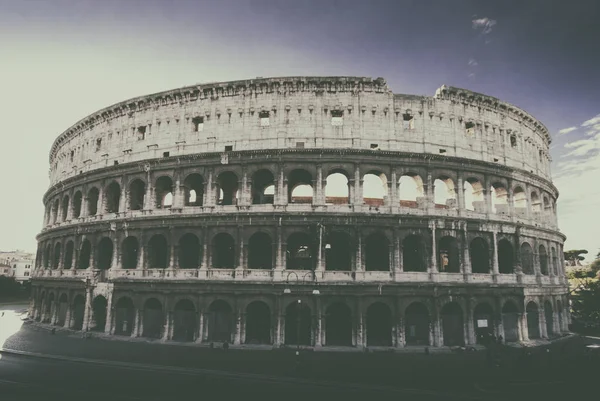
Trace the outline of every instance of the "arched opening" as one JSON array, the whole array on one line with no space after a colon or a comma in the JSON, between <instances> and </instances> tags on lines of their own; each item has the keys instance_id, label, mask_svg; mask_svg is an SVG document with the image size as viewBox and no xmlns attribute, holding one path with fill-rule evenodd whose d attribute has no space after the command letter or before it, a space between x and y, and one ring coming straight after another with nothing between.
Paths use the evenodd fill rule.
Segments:
<instances>
[{"instance_id":1,"label":"arched opening","mask_svg":"<svg viewBox=\"0 0 600 401\"><path fill-rule=\"evenodd\" d=\"M552 304L548 301L545 301L544 306L545 321L546 325L546 330L548 337L552 337L554 334L554 317Z\"/></svg>"},{"instance_id":2,"label":"arched opening","mask_svg":"<svg viewBox=\"0 0 600 401\"><path fill-rule=\"evenodd\" d=\"M427 308L423 303L415 302L408 306L405 312L405 336L407 345L429 345L430 320Z\"/></svg>"},{"instance_id":3,"label":"arched opening","mask_svg":"<svg viewBox=\"0 0 600 401\"><path fill-rule=\"evenodd\" d=\"M148 243L147 256L148 254L148 267L152 269L164 269L168 267L169 251L167 241L165 237L160 234L158 234L151 237Z\"/></svg>"},{"instance_id":4,"label":"arched opening","mask_svg":"<svg viewBox=\"0 0 600 401\"><path fill-rule=\"evenodd\" d=\"M558 263L556 250L555 248L551 248L551 267L554 274L554 275L558 275Z\"/></svg>"},{"instance_id":5,"label":"arched opening","mask_svg":"<svg viewBox=\"0 0 600 401\"><path fill-rule=\"evenodd\" d=\"M490 188L491 204L491 208L493 213L502 214L506 214L509 212L508 205L508 192L502 184L498 183L494 183Z\"/></svg>"},{"instance_id":6,"label":"arched opening","mask_svg":"<svg viewBox=\"0 0 600 401\"><path fill-rule=\"evenodd\" d=\"M85 239L82 243L79 255L78 265L78 269L86 269L90 267L91 248L91 244L89 240Z\"/></svg>"},{"instance_id":7,"label":"arched opening","mask_svg":"<svg viewBox=\"0 0 600 401\"><path fill-rule=\"evenodd\" d=\"M489 343L494 332L493 311L492 307L487 303L480 303L475 307L473 316L474 320L474 324L476 337L476 342L479 344L487 344Z\"/></svg>"},{"instance_id":8,"label":"arched opening","mask_svg":"<svg viewBox=\"0 0 600 401\"><path fill-rule=\"evenodd\" d=\"M455 186L453 181L451 178L442 176L438 178L434 181L434 203L436 208L450 208L456 206L456 199Z\"/></svg>"},{"instance_id":9,"label":"arched opening","mask_svg":"<svg viewBox=\"0 0 600 401\"><path fill-rule=\"evenodd\" d=\"M155 189L155 196L156 208L169 208L172 206L173 192L173 182L171 178L167 176L161 176L156 180Z\"/></svg>"},{"instance_id":10,"label":"arched opening","mask_svg":"<svg viewBox=\"0 0 600 401\"><path fill-rule=\"evenodd\" d=\"M73 203L72 207L73 213L73 218L79 218L81 214L82 200L82 195L81 191L77 191L74 196L73 199Z\"/></svg>"},{"instance_id":11,"label":"arched opening","mask_svg":"<svg viewBox=\"0 0 600 401\"><path fill-rule=\"evenodd\" d=\"M416 208L418 205L418 199L424 197L423 182L420 176L415 174L407 174L401 176L398 182L399 184L399 192L400 206L407 207Z\"/></svg>"},{"instance_id":12,"label":"arched opening","mask_svg":"<svg viewBox=\"0 0 600 401\"><path fill-rule=\"evenodd\" d=\"M58 268L60 264L61 254L62 247L60 242L57 242L54 247L53 257L53 261L52 265L53 269L57 269Z\"/></svg>"},{"instance_id":13,"label":"arched opening","mask_svg":"<svg viewBox=\"0 0 600 401\"><path fill-rule=\"evenodd\" d=\"M383 173L378 171L372 171L363 176L363 203L370 206L380 206L384 204L384 199L388 194L387 176Z\"/></svg>"},{"instance_id":14,"label":"arched opening","mask_svg":"<svg viewBox=\"0 0 600 401\"><path fill-rule=\"evenodd\" d=\"M187 176L184 181L184 192L185 206L203 206L204 186L204 181L201 175L196 173L194 173Z\"/></svg>"},{"instance_id":15,"label":"arched opening","mask_svg":"<svg viewBox=\"0 0 600 401\"><path fill-rule=\"evenodd\" d=\"M513 197L514 207L515 209L526 210L527 206L527 199L526 195L524 191L521 187L516 187L513 192Z\"/></svg>"},{"instance_id":16,"label":"arched opening","mask_svg":"<svg viewBox=\"0 0 600 401\"><path fill-rule=\"evenodd\" d=\"M92 303L93 321L92 330L95 331L103 332L106 326L107 308L108 303L104 296L98 295L100 296L95 297Z\"/></svg>"},{"instance_id":17,"label":"arched opening","mask_svg":"<svg viewBox=\"0 0 600 401\"><path fill-rule=\"evenodd\" d=\"M425 272L427 268L425 246L423 239L420 235L415 235L411 234L404 238L402 243L403 263L403 270L409 272Z\"/></svg>"},{"instance_id":18,"label":"arched opening","mask_svg":"<svg viewBox=\"0 0 600 401\"><path fill-rule=\"evenodd\" d=\"M63 197L62 204L62 221L66 221L68 216L69 204L69 197L70 196L66 195Z\"/></svg>"},{"instance_id":19,"label":"arched opening","mask_svg":"<svg viewBox=\"0 0 600 401\"><path fill-rule=\"evenodd\" d=\"M438 242L438 264L440 272L455 273L460 273L460 266L459 249L457 241L454 237L448 236L443 236Z\"/></svg>"},{"instance_id":20,"label":"arched opening","mask_svg":"<svg viewBox=\"0 0 600 401\"><path fill-rule=\"evenodd\" d=\"M265 169L261 169L254 173L252 177L252 186L251 190L252 196L252 204L274 204L274 176L270 171Z\"/></svg>"},{"instance_id":21,"label":"arched opening","mask_svg":"<svg viewBox=\"0 0 600 401\"><path fill-rule=\"evenodd\" d=\"M161 338L164 325L164 315L161 302L154 298L150 298L145 302L143 312L143 331L142 336L149 338Z\"/></svg>"},{"instance_id":22,"label":"arched opening","mask_svg":"<svg viewBox=\"0 0 600 401\"><path fill-rule=\"evenodd\" d=\"M390 271L390 259L389 242L386 236L382 233L378 232L368 236L365 241L365 269L368 271Z\"/></svg>"},{"instance_id":23,"label":"arched opening","mask_svg":"<svg viewBox=\"0 0 600 401\"><path fill-rule=\"evenodd\" d=\"M327 176L326 182L325 193L326 203L336 205L344 205L349 203L349 182L347 176L344 172L334 172Z\"/></svg>"},{"instance_id":24,"label":"arched opening","mask_svg":"<svg viewBox=\"0 0 600 401\"><path fill-rule=\"evenodd\" d=\"M121 191L119 184L117 182L113 181L106 187L104 195L105 197L105 213L119 213L119 206Z\"/></svg>"},{"instance_id":25,"label":"arched opening","mask_svg":"<svg viewBox=\"0 0 600 401\"><path fill-rule=\"evenodd\" d=\"M84 315L85 309L85 297L79 294L80 295L75 296L73 303L72 317L73 321L73 330L82 330L83 326Z\"/></svg>"},{"instance_id":26,"label":"arched opening","mask_svg":"<svg viewBox=\"0 0 600 401\"><path fill-rule=\"evenodd\" d=\"M511 243L506 239L501 239L498 243L498 255L499 273L504 274L510 274L514 273L514 260L513 247Z\"/></svg>"},{"instance_id":27,"label":"arched opening","mask_svg":"<svg viewBox=\"0 0 600 401\"><path fill-rule=\"evenodd\" d=\"M543 198L543 206L545 214L547 219L552 219L553 217L553 210L552 203L550 202L548 197L544 195Z\"/></svg>"},{"instance_id":28,"label":"arched opening","mask_svg":"<svg viewBox=\"0 0 600 401\"><path fill-rule=\"evenodd\" d=\"M110 269L112 265L113 251L113 244L109 237L103 237L98 244L97 251L97 263L96 268L98 269L105 270Z\"/></svg>"},{"instance_id":29,"label":"arched opening","mask_svg":"<svg viewBox=\"0 0 600 401\"><path fill-rule=\"evenodd\" d=\"M293 170L288 177L288 203L312 203L313 199L312 174L305 170Z\"/></svg>"},{"instance_id":30,"label":"arched opening","mask_svg":"<svg viewBox=\"0 0 600 401\"><path fill-rule=\"evenodd\" d=\"M526 242L521 244L520 253L522 269L524 274L532 275L534 274L533 255L532 247Z\"/></svg>"},{"instance_id":31,"label":"arched opening","mask_svg":"<svg viewBox=\"0 0 600 401\"><path fill-rule=\"evenodd\" d=\"M485 201L483 193L483 186L479 180L472 178L468 178L464 183L464 195L465 209L472 211L479 212L485 212Z\"/></svg>"},{"instance_id":32,"label":"arched opening","mask_svg":"<svg viewBox=\"0 0 600 401\"><path fill-rule=\"evenodd\" d=\"M52 248L50 244L47 244L45 248L44 255L44 267L47 268L51 267L51 260Z\"/></svg>"},{"instance_id":33,"label":"arched opening","mask_svg":"<svg viewBox=\"0 0 600 401\"><path fill-rule=\"evenodd\" d=\"M238 180L237 176L233 172L229 171L219 174L217 180L217 205L234 205L237 203L238 189Z\"/></svg>"},{"instance_id":34,"label":"arched opening","mask_svg":"<svg viewBox=\"0 0 600 401\"><path fill-rule=\"evenodd\" d=\"M139 251L139 243L136 237L130 236L123 240L122 245L122 269L136 269L137 267Z\"/></svg>"},{"instance_id":35,"label":"arched opening","mask_svg":"<svg viewBox=\"0 0 600 401\"><path fill-rule=\"evenodd\" d=\"M543 245L540 245L538 249L539 253L540 266L540 270L542 275L547 275L549 274L548 267L548 257L546 249Z\"/></svg>"},{"instance_id":36,"label":"arched opening","mask_svg":"<svg viewBox=\"0 0 600 401\"><path fill-rule=\"evenodd\" d=\"M308 234L299 232L291 234L288 238L286 256L287 256L286 269L291 270L313 270L314 268L315 259L314 244L311 238Z\"/></svg>"},{"instance_id":37,"label":"arched opening","mask_svg":"<svg viewBox=\"0 0 600 401\"><path fill-rule=\"evenodd\" d=\"M542 211L542 205L541 200L537 192L533 191L531 193L531 206L532 212L537 213L538 213Z\"/></svg>"},{"instance_id":38,"label":"arched opening","mask_svg":"<svg viewBox=\"0 0 600 401\"><path fill-rule=\"evenodd\" d=\"M351 311L347 305L338 302L331 305L327 308L326 315L326 345L348 346L352 346L352 338L353 324Z\"/></svg>"},{"instance_id":39,"label":"arched opening","mask_svg":"<svg viewBox=\"0 0 600 401\"><path fill-rule=\"evenodd\" d=\"M144 182L139 179L135 179L130 183L129 188L129 210L142 210L144 206L145 195L146 187Z\"/></svg>"},{"instance_id":40,"label":"arched opening","mask_svg":"<svg viewBox=\"0 0 600 401\"><path fill-rule=\"evenodd\" d=\"M196 310L191 300L183 299L176 303L174 310L173 331L173 341L191 342L195 340L196 322Z\"/></svg>"},{"instance_id":41,"label":"arched opening","mask_svg":"<svg viewBox=\"0 0 600 401\"><path fill-rule=\"evenodd\" d=\"M370 305L367 311L366 324L367 322L367 346L392 346L392 314L389 306L381 302L377 302Z\"/></svg>"},{"instance_id":42,"label":"arched opening","mask_svg":"<svg viewBox=\"0 0 600 401\"><path fill-rule=\"evenodd\" d=\"M246 313L246 319L245 344L271 344L271 316L269 307L264 302L258 301L254 301L247 306Z\"/></svg>"},{"instance_id":43,"label":"arched opening","mask_svg":"<svg viewBox=\"0 0 600 401\"><path fill-rule=\"evenodd\" d=\"M352 267L353 247L351 238L347 233L334 231L327 236L325 244L325 252L326 270L333 271L351 271Z\"/></svg>"},{"instance_id":44,"label":"arched opening","mask_svg":"<svg viewBox=\"0 0 600 401\"><path fill-rule=\"evenodd\" d=\"M504 305L502 309L502 320L504 331L504 338L506 342L517 342L519 339L519 312L517 306L511 301L507 301Z\"/></svg>"},{"instance_id":45,"label":"arched opening","mask_svg":"<svg viewBox=\"0 0 600 401\"><path fill-rule=\"evenodd\" d=\"M58 221L59 213L59 203L60 205L59 199L55 199L52 210L52 214L53 218L52 223L56 223Z\"/></svg>"},{"instance_id":46,"label":"arched opening","mask_svg":"<svg viewBox=\"0 0 600 401\"><path fill-rule=\"evenodd\" d=\"M116 335L130 336L132 334L135 317L135 309L133 303L131 299L127 297L122 297L124 298L120 298L116 304L115 311L115 326L114 331Z\"/></svg>"},{"instance_id":47,"label":"arched opening","mask_svg":"<svg viewBox=\"0 0 600 401\"><path fill-rule=\"evenodd\" d=\"M209 309L210 316L209 327L209 341L218 342L226 342L230 343L232 338L233 316L231 307L226 301L218 300L212 303Z\"/></svg>"},{"instance_id":48,"label":"arched opening","mask_svg":"<svg viewBox=\"0 0 600 401\"><path fill-rule=\"evenodd\" d=\"M179 239L179 267L183 269L197 269L200 265L200 255L201 251L198 237L191 233L187 233Z\"/></svg>"},{"instance_id":49,"label":"arched opening","mask_svg":"<svg viewBox=\"0 0 600 401\"><path fill-rule=\"evenodd\" d=\"M472 271L474 273L490 273L490 262L488 245L486 241L481 237L477 237L471 241L469 248L471 261Z\"/></svg>"},{"instance_id":50,"label":"arched opening","mask_svg":"<svg viewBox=\"0 0 600 401\"><path fill-rule=\"evenodd\" d=\"M235 242L232 236L227 233L219 233L213 238L212 261L213 268L221 268L230 269L235 267Z\"/></svg>"},{"instance_id":51,"label":"arched opening","mask_svg":"<svg viewBox=\"0 0 600 401\"><path fill-rule=\"evenodd\" d=\"M92 187L89 191L88 193L87 200L87 208L88 214L89 216L93 216L97 214L99 195L99 191L96 187Z\"/></svg>"},{"instance_id":52,"label":"arched opening","mask_svg":"<svg viewBox=\"0 0 600 401\"><path fill-rule=\"evenodd\" d=\"M64 264L64 268L67 269L71 269L73 264L74 243L73 241L68 241L65 248Z\"/></svg>"},{"instance_id":53,"label":"arched opening","mask_svg":"<svg viewBox=\"0 0 600 401\"><path fill-rule=\"evenodd\" d=\"M443 307L441 312L444 346L460 346L464 345L464 339L463 316L461 307L455 302L450 302Z\"/></svg>"},{"instance_id":54,"label":"arched opening","mask_svg":"<svg viewBox=\"0 0 600 401\"><path fill-rule=\"evenodd\" d=\"M299 301L293 302L287 306L285 316L285 345L302 345L311 346L311 334L312 330L311 319L311 310L307 305Z\"/></svg>"},{"instance_id":55,"label":"arched opening","mask_svg":"<svg viewBox=\"0 0 600 401\"><path fill-rule=\"evenodd\" d=\"M59 299L58 306L58 314L57 325L61 327L65 325L67 312L68 308L68 300L67 295L63 293L60 297Z\"/></svg>"},{"instance_id":56,"label":"arched opening","mask_svg":"<svg viewBox=\"0 0 600 401\"><path fill-rule=\"evenodd\" d=\"M272 259L273 254L272 249L272 242L271 237L266 233L262 232L258 232L249 237L248 250L248 269L272 269L273 266Z\"/></svg>"},{"instance_id":57,"label":"arched opening","mask_svg":"<svg viewBox=\"0 0 600 401\"><path fill-rule=\"evenodd\" d=\"M55 305L55 297L54 293L50 293L48 297L48 301L46 305L43 322L49 323L51 320Z\"/></svg>"},{"instance_id":58,"label":"arched opening","mask_svg":"<svg viewBox=\"0 0 600 401\"><path fill-rule=\"evenodd\" d=\"M539 311L538 307L536 303L532 301L528 303L526 308L527 322L529 338L532 339L540 339L539 315Z\"/></svg>"}]
</instances>

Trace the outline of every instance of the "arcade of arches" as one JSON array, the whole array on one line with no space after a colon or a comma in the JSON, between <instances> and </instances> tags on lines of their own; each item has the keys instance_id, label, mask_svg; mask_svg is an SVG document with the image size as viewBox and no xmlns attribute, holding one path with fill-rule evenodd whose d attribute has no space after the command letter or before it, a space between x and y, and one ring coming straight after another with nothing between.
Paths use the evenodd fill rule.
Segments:
<instances>
[{"instance_id":1,"label":"arcade of arches","mask_svg":"<svg viewBox=\"0 0 600 401\"><path fill-rule=\"evenodd\" d=\"M479 299L459 296L440 298L434 303L431 298L411 298L382 296L344 297L312 296L287 294L217 298L213 296L143 295L125 291L114 290L107 295L94 295L92 288L84 293L78 290L58 291L35 287L32 315L35 320L76 330L103 332L112 335L200 343L262 344L275 345L380 347L429 346L458 346L483 342L488 335L502 336L505 342L519 342L531 339L555 337L567 332L568 312L563 306L567 304L561 296L539 298L535 297L516 298L511 296L492 298L483 296Z\"/></svg>"}]
</instances>

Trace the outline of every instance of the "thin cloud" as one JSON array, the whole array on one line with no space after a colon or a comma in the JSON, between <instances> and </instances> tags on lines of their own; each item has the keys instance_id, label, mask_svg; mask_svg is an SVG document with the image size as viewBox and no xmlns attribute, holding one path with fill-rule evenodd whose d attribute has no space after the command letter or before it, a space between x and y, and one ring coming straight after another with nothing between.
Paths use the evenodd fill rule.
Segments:
<instances>
[{"instance_id":1,"label":"thin cloud","mask_svg":"<svg viewBox=\"0 0 600 401\"><path fill-rule=\"evenodd\" d=\"M562 129L558 131L558 134L561 135L567 134L576 130L577 130L577 127L575 126L571 127L570 127Z\"/></svg>"},{"instance_id":2,"label":"thin cloud","mask_svg":"<svg viewBox=\"0 0 600 401\"><path fill-rule=\"evenodd\" d=\"M596 128L596 124L599 124L600 122L600 114L599 114L594 117L593 118L583 122L581 125L583 127L594 125L594 128Z\"/></svg>"},{"instance_id":3,"label":"thin cloud","mask_svg":"<svg viewBox=\"0 0 600 401\"><path fill-rule=\"evenodd\" d=\"M485 18L473 19L472 22L472 28L477 30L481 30L482 34L489 34L492 30L492 26L496 25L497 21L484 17Z\"/></svg>"},{"instance_id":4,"label":"thin cloud","mask_svg":"<svg viewBox=\"0 0 600 401\"><path fill-rule=\"evenodd\" d=\"M474 66L474 67L478 66L478 62L475 59L471 58L470 58L468 62L469 67L470 66Z\"/></svg>"}]
</instances>

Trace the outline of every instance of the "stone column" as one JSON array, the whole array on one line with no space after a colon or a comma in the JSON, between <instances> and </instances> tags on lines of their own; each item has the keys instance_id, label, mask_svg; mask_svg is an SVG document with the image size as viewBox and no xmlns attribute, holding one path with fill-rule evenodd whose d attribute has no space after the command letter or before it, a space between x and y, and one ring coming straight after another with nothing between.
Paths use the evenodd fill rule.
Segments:
<instances>
[{"instance_id":1,"label":"stone column","mask_svg":"<svg viewBox=\"0 0 600 401\"><path fill-rule=\"evenodd\" d=\"M208 227L204 227L203 244L203 248L202 261L200 267L201 270L207 270L209 266L209 252L210 254L209 245L210 239L209 235L209 231Z\"/></svg>"},{"instance_id":2,"label":"stone column","mask_svg":"<svg viewBox=\"0 0 600 401\"><path fill-rule=\"evenodd\" d=\"M169 263L168 268L171 270L175 269L176 267L177 260L176 260L178 249L175 239L175 235L172 227L170 227L170 231L171 233L170 237L169 256Z\"/></svg>"},{"instance_id":3,"label":"stone column","mask_svg":"<svg viewBox=\"0 0 600 401\"><path fill-rule=\"evenodd\" d=\"M456 193L458 205L459 213L460 213L465 210L466 207L465 202L465 194L464 179L461 172L459 172L457 179L457 189Z\"/></svg>"},{"instance_id":4,"label":"stone column","mask_svg":"<svg viewBox=\"0 0 600 401\"><path fill-rule=\"evenodd\" d=\"M325 270L325 266L323 254L324 232L323 226L321 223L317 223L317 230L319 238L318 237L318 241L317 264L316 269L318 272L322 272Z\"/></svg>"},{"instance_id":5,"label":"stone column","mask_svg":"<svg viewBox=\"0 0 600 401\"><path fill-rule=\"evenodd\" d=\"M197 331L195 334L195 342L198 343L202 343L203 341L204 321L204 314L200 312L197 312L197 319L198 325L196 329Z\"/></svg>"},{"instance_id":6,"label":"stone column","mask_svg":"<svg viewBox=\"0 0 600 401\"><path fill-rule=\"evenodd\" d=\"M105 334L109 334L107 335L113 334L113 302L113 292L111 289L108 294L107 305L107 309L105 330Z\"/></svg>"},{"instance_id":7,"label":"stone column","mask_svg":"<svg viewBox=\"0 0 600 401\"><path fill-rule=\"evenodd\" d=\"M284 169L282 164L277 164L277 171L275 179L274 206L285 204L283 200L284 194L284 187L283 183L284 179Z\"/></svg>"},{"instance_id":8,"label":"stone column","mask_svg":"<svg viewBox=\"0 0 600 401\"><path fill-rule=\"evenodd\" d=\"M216 206L216 198L217 194L216 193L214 172L214 168L208 168L208 177L205 194L204 193L205 199L202 205L211 206Z\"/></svg>"},{"instance_id":9,"label":"stone column","mask_svg":"<svg viewBox=\"0 0 600 401\"><path fill-rule=\"evenodd\" d=\"M143 308L138 311L139 315L138 322L138 327L136 336L139 337L143 336L144 332L144 310Z\"/></svg>"},{"instance_id":10,"label":"stone column","mask_svg":"<svg viewBox=\"0 0 600 401\"><path fill-rule=\"evenodd\" d=\"M519 340L522 341L528 341L529 339L528 333L527 314L528 313L524 312L519 314L520 320L519 318L520 326L520 331L519 329L520 336Z\"/></svg>"},{"instance_id":11,"label":"stone column","mask_svg":"<svg viewBox=\"0 0 600 401\"><path fill-rule=\"evenodd\" d=\"M244 249L245 247L243 233L243 226L238 226L237 229L237 234L238 252L238 262L237 269L245 269L246 267L244 261Z\"/></svg>"},{"instance_id":12,"label":"stone column","mask_svg":"<svg viewBox=\"0 0 600 401\"><path fill-rule=\"evenodd\" d=\"M364 271L363 261L362 254L362 232L360 228L358 228L357 231L357 240L358 244L357 245L356 256L355 269L358 273Z\"/></svg>"},{"instance_id":13,"label":"stone column","mask_svg":"<svg viewBox=\"0 0 600 401\"><path fill-rule=\"evenodd\" d=\"M430 265L429 270L430 274L434 274L438 272L437 259L437 249L436 230L436 226L435 221L431 221L430 223L430 227L432 234L432 248L430 260Z\"/></svg>"},{"instance_id":14,"label":"stone column","mask_svg":"<svg viewBox=\"0 0 600 401\"><path fill-rule=\"evenodd\" d=\"M355 205L362 205L363 201L362 196L362 180L360 174L360 168L359 164L355 164L354 167L355 167L354 172L354 193L355 197L354 202Z\"/></svg>"},{"instance_id":15,"label":"stone column","mask_svg":"<svg viewBox=\"0 0 600 401\"><path fill-rule=\"evenodd\" d=\"M498 245L497 232L498 231L494 230L492 232L493 236L492 245L492 271L493 275L498 275L499 273L498 251Z\"/></svg>"},{"instance_id":16,"label":"stone column","mask_svg":"<svg viewBox=\"0 0 600 401\"><path fill-rule=\"evenodd\" d=\"M437 347L443 346L443 338L441 324L441 319L439 307L438 302L434 302L434 311L431 322L430 343L432 346Z\"/></svg>"},{"instance_id":17,"label":"stone column","mask_svg":"<svg viewBox=\"0 0 600 401\"><path fill-rule=\"evenodd\" d=\"M389 182L389 204L393 207L397 207L399 206L398 195L398 180L396 170L392 168L391 177L391 178Z\"/></svg>"},{"instance_id":18,"label":"stone column","mask_svg":"<svg viewBox=\"0 0 600 401\"><path fill-rule=\"evenodd\" d=\"M234 345L240 345L241 343L242 334L241 329L241 317L242 311L238 309L237 305L236 307L235 316L235 328L234 341Z\"/></svg>"},{"instance_id":19,"label":"stone column","mask_svg":"<svg viewBox=\"0 0 600 401\"><path fill-rule=\"evenodd\" d=\"M98 186L99 192L97 204L97 215L103 215L104 213L105 198L104 191L104 182L102 182L102 184Z\"/></svg>"},{"instance_id":20,"label":"stone column","mask_svg":"<svg viewBox=\"0 0 600 401\"><path fill-rule=\"evenodd\" d=\"M277 231L276 235L277 235L276 259L275 270L279 270L280 271L284 269L284 265L285 263L284 259L283 242L283 237L281 223L281 218L277 227Z\"/></svg>"},{"instance_id":21,"label":"stone column","mask_svg":"<svg viewBox=\"0 0 600 401\"><path fill-rule=\"evenodd\" d=\"M162 335L162 341L167 341L171 339L170 334L171 334L172 318L172 311L170 311L168 305L167 307L167 303L165 303L165 324Z\"/></svg>"},{"instance_id":22,"label":"stone column","mask_svg":"<svg viewBox=\"0 0 600 401\"><path fill-rule=\"evenodd\" d=\"M476 344L476 335L474 323L474 304L475 300L467 298L466 303L466 320L464 326L465 332L464 339L466 345Z\"/></svg>"},{"instance_id":23,"label":"stone column","mask_svg":"<svg viewBox=\"0 0 600 401\"><path fill-rule=\"evenodd\" d=\"M315 302L316 324L315 347L321 347L323 344L323 324L322 307L320 297L317 296Z\"/></svg>"},{"instance_id":24,"label":"stone column","mask_svg":"<svg viewBox=\"0 0 600 401\"><path fill-rule=\"evenodd\" d=\"M120 266L120 244L117 232L116 231L112 237L113 243L113 251L110 268L113 269L118 269Z\"/></svg>"},{"instance_id":25,"label":"stone column","mask_svg":"<svg viewBox=\"0 0 600 401\"><path fill-rule=\"evenodd\" d=\"M71 320L72 320L71 316L72 312L72 303L68 301L66 315L65 321L63 327L69 329L72 327Z\"/></svg>"},{"instance_id":26,"label":"stone column","mask_svg":"<svg viewBox=\"0 0 600 401\"><path fill-rule=\"evenodd\" d=\"M181 175L179 171L175 171L175 181L173 195L172 208L183 208L184 204L185 197L183 185L182 187L181 183Z\"/></svg>"},{"instance_id":27,"label":"stone column","mask_svg":"<svg viewBox=\"0 0 600 401\"><path fill-rule=\"evenodd\" d=\"M127 185L127 180L123 177L121 177L120 182L120 187L121 191L119 199L118 212L125 212L127 209L127 194L128 192L125 186Z\"/></svg>"},{"instance_id":28,"label":"stone column","mask_svg":"<svg viewBox=\"0 0 600 401\"><path fill-rule=\"evenodd\" d=\"M401 254L401 247L400 234L399 227L394 227L393 238L394 243L393 246L393 269L396 274L401 273L403 270Z\"/></svg>"},{"instance_id":29,"label":"stone column","mask_svg":"<svg viewBox=\"0 0 600 401\"><path fill-rule=\"evenodd\" d=\"M366 343L366 338L368 334L365 329L363 309L362 306L362 298L359 297L357 300L357 318L356 341L356 347L360 349L365 347Z\"/></svg>"},{"instance_id":30,"label":"stone column","mask_svg":"<svg viewBox=\"0 0 600 401\"><path fill-rule=\"evenodd\" d=\"M138 259L136 268L139 270L143 271L147 268L145 258L146 250L146 246L145 242L144 233L142 232L139 237Z\"/></svg>"},{"instance_id":31,"label":"stone column","mask_svg":"<svg viewBox=\"0 0 600 401\"><path fill-rule=\"evenodd\" d=\"M548 338L547 326L546 322L545 309L543 302L540 302L540 306L538 310L538 313L539 317L538 317L540 337L544 339Z\"/></svg>"},{"instance_id":32,"label":"stone column","mask_svg":"<svg viewBox=\"0 0 600 401\"><path fill-rule=\"evenodd\" d=\"M471 263L469 246L467 232L467 225L464 221L462 228L462 249L463 253L462 258L463 272L465 280L468 281L472 272L472 267Z\"/></svg>"},{"instance_id":33,"label":"stone column","mask_svg":"<svg viewBox=\"0 0 600 401\"><path fill-rule=\"evenodd\" d=\"M86 295L85 304L84 315L82 331L87 332L85 331L89 331L91 310L92 296L92 287L88 284L87 288L86 289Z\"/></svg>"},{"instance_id":34,"label":"stone column","mask_svg":"<svg viewBox=\"0 0 600 401\"><path fill-rule=\"evenodd\" d=\"M355 197L356 199L355 190L355 182L354 178L349 178L348 181L348 188L349 186L348 195L348 204L352 205L355 204Z\"/></svg>"},{"instance_id":35,"label":"stone column","mask_svg":"<svg viewBox=\"0 0 600 401\"><path fill-rule=\"evenodd\" d=\"M313 204L318 205L325 205L325 198L323 182L322 165L318 163L316 167L317 169L317 176L314 182L315 186L315 199L313 200Z\"/></svg>"},{"instance_id":36,"label":"stone column","mask_svg":"<svg viewBox=\"0 0 600 401\"><path fill-rule=\"evenodd\" d=\"M423 186L426 202L426 209L428 212L432 209L435 209L435 204L433 180L432 176L431 171L427 171L426 181Z\"/></svg>"},{"instance_id":37,"label":"stone column","mask_svg":"<svg viewBox=\"0 0 600 401\"><path fill-rule=\"evenodd\" d=\"M241 187L241 193L239 198L240 200L239 204L245 206L252 204L252 197L250 192L249 181L247 174L247 170L246 166L242 166L242 176L240 185Z\"/></svg>"}]
</instances>

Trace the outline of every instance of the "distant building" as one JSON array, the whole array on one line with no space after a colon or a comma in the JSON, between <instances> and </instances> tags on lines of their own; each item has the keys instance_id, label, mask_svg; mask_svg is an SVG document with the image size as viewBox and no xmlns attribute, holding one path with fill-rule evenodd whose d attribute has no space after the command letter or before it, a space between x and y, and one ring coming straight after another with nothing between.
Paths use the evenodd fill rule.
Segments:
<instances>
[{"instance_id":1,"label":"distant building","mask_svg":"<svg viewBox=\"0 0 600 401\"><path fill-rule=\"evenodd\" d=\"M14 251L0 251L0 275L11 277L14 277L16 281L22 283L31 279L31 272L35 263L35 254L19 250Z\"/></svg>"}]
</instances>

